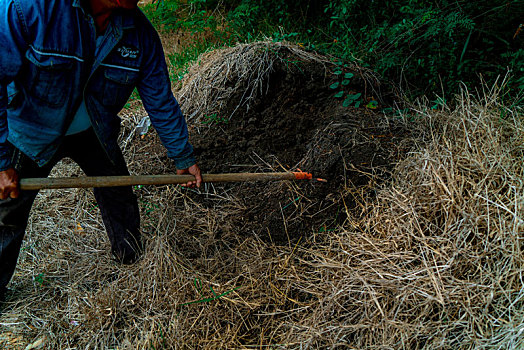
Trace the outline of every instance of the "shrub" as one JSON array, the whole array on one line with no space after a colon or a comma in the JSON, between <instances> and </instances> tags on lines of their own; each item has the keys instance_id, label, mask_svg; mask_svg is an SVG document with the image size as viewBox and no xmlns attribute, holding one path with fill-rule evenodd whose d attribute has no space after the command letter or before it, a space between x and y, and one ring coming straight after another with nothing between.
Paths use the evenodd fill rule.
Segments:
<instances>
[{"instance_id":1,"label":"shrub","mask_svg":"<svg viewBox=\"0 0 524 350\"><path fill-rule=\"evenodd\" d=\"M412 97L434 93L448 98L457 92L461 81L470 86L477 83L479 73L488 84L509 70L514 75L508 84L514 97L521 95L524 88L524 51L522 47L524 33L515 33L522 20L522 0L488 0L480 2L461 0L395 0L384 2L361 0L336 0L326 1L304 0L186 0L162 0L152 22L173 29L188 29L194 32L209 31L219 40L231 42L251 40L270 35L276 40L289 40L302 43L310 48L350 61L358 60L360 65L372 68ZM228 25L215 17L217 13L224 13Z\"/></svg>"},{"instance_id":2,"label":"shrub","mask_svg":"<svg viewBox=\"0 0 524 350\"><path fill-rule=\"evenodd\" d=\"M478 81L477 74L481 74L490 82L510 68L516 73L522 70L524 66L518 46L522 44L522 37L513 37L521 19L522 10L517 1L492 1L474 2L462 0L456 1L422 1L416 0L404 1L372 2L360 0L332 0L325 8L326 18L329 18L329 32L338 44L333 47L333 51L339 56L349 59L356 57L405 89L416 94L426 94L432 92L442 92L451 95L457 92L459 81L470 82ZM514 78L513 85L522 89L522 78Z\"/></svg>"}]
</instances>

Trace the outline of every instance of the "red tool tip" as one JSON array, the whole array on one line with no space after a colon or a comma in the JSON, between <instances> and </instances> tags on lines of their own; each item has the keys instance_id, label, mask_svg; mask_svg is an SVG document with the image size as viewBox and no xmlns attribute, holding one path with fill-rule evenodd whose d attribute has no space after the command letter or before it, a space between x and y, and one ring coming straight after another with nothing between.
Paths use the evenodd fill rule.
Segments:
<instances>
[{"instance_id":1,"label":"red tool tip","mask_svg":"<svg viewBox=\"0 0 524 350\"><path fill-rule=\"evenodd\" d=\"M312 178L313 178L311 173L301 172L301 171L299 172L294 172L295 178L298 180L312 180Z\"/></svg>"}]
</instances>

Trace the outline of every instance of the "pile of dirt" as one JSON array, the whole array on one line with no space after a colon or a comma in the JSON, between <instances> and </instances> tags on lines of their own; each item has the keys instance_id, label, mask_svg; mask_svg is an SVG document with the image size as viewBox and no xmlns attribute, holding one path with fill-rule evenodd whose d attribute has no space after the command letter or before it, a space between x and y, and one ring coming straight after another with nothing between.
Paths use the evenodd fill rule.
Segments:
<instances>
[{"instance_id":1,"label":"pile of dirt","mask_svg":"<svg viewBox=\"0 0 524 350\"><path fill-rule=\"evenodd\" d=\"M367 192L371 192L378 174L383 178L405 149L402 144L407 132L400 122L395 122L380 112L364 106L374 100L381 83L369 72L355 65L342 68L325 57L311 54L294 45L283 43L261 42L216 51L204 56L191 70L178 93L182 107L189 120L190 138L200 165L205 173L288 171L304 170L328 182L276 183L251 183L219 185L220 189L236 199L245 210L218 226L231 228L235 232L251 232L279 242L286 241L310 232L329 229L343 223L348 208L355 207L354 199L343 200L348 192L344 189L369 187ZM344 107L341 100L336 99L330 85L339 80L340 74L332 74L337 70L355 75L346 88L346 94L362 94L360 107ZM214 200L204 205L222 205ZM205 198L196 196L195 200L206 202Z\"/></svg>"}]
</instances>

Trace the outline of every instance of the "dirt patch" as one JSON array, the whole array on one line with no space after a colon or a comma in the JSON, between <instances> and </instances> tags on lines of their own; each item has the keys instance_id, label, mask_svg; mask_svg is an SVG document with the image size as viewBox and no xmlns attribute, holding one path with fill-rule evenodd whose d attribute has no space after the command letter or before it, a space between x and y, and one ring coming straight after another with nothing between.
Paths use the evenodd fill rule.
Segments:
<instances>
[{"instance_id":1,"label":"dirt patch","mask_svg":"<svg viewBox=\"0 0 524 350\"><path fill-rule=\"evenodd\" d=\"M204 77L209 76L215 81L220 74L228 74L225 86L234 87L227 92L227 99L213 92L212 86L208 86L205 92L190 94L183 88L182 108L189 117L190 138L204 173L290 171L302 170L313 173L314 177L327 180L327 182L276 183L253 183L214 185L213 191L228 193L228 202L233 198L242 209L231 216L225 215L214 234L219 235L229 232L254 234L278 242L288 242L310 232L331 229L345 221L347 210L355 207L356 201L348 196L347 188L364 189L366 193L371 193L377 179L385 178L388 171L405 150L402 143L407 133L402 124L385 117L383 113L364 107L372 97L378 82L369 83L369 78L352 66L355 77L346 90L362 94L363 103L359 108L342 106L342 102L333 97L335 91L329 87L338 77L332 73L335 67L326 58L308 57L305 53L300 54L279 43L264 50L264 55L270 52L266 65L249 63L249 57L260 60L259 56L249 52L249 48L226 49L204 57L185 81L186 86L196 80L211 85ZM242 81L245 74L236 75L221 70L221 65L234 51L226 50L237 50L245 58L234 61L258 68L262 75L254 69L249 73L262 79L256 82L253 78ZM219 201L190 193L191 198L207 207L224 205ZM150 143L156 150L148 153L163 152L157 141ZM217 104L205 99L216 98ZM220 91L228 90L222 85Z\"/></svg>"}]
</instances>

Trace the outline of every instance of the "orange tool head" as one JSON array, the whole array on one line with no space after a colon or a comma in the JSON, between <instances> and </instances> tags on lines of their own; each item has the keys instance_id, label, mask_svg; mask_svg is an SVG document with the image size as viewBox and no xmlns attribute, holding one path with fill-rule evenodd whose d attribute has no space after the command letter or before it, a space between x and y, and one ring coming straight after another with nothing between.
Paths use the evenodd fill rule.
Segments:
<instances>
[{"instance_id":1,"label":"orange tool head","mask_svg":"<svg viewBox=\"0 0 524 350\"><path fill-rule=\"evenodd\" d=\"M304 172L300 171L301 172L293 172L294 175L297 180L312 180L312 178L313 178L311 173Z\"/></svg>"}]
</instances>

